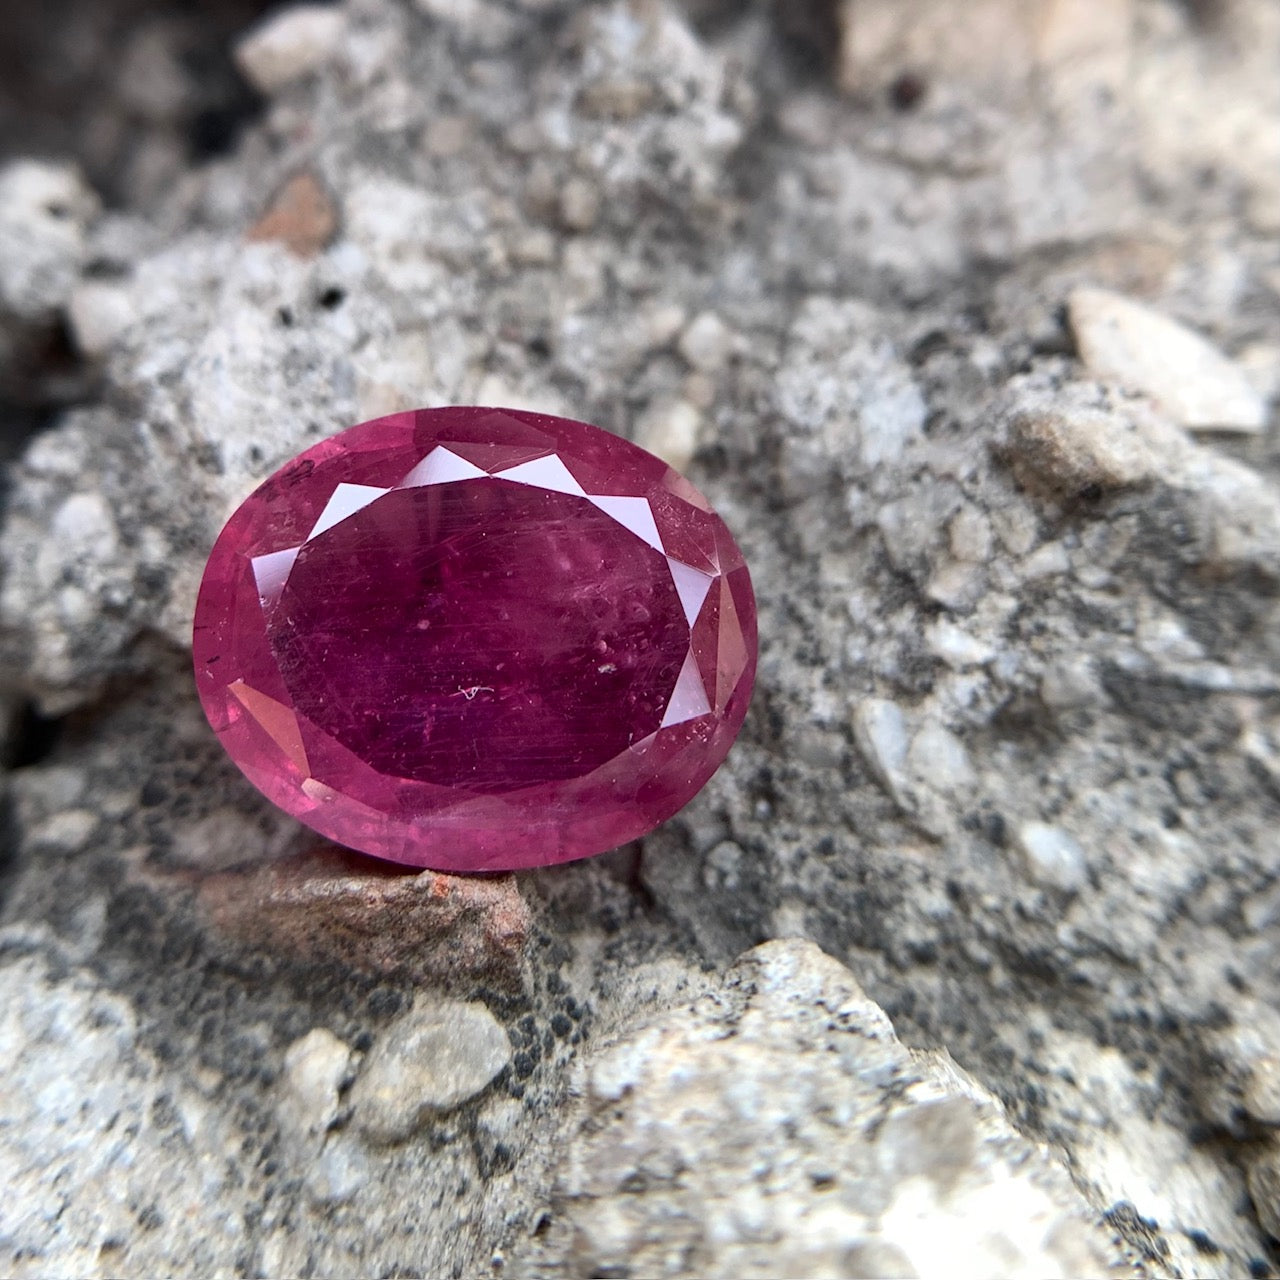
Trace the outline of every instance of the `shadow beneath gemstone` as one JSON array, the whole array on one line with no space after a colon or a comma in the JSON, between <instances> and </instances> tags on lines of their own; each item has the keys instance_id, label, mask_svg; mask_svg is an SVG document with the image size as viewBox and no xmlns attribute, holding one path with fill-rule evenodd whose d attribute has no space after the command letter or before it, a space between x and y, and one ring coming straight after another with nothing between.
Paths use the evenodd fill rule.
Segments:
<instances>
[{"instance_id":1,"label":"shadow beneath gemstone","mask_svg":"<svg viewBox=\"0 0 1280 1280\"><path fill-rule=\"evenodd\" d=\"M228 969L310 973L311 983L392 979L472 990L480 983L508 990L518 985L530 914L512 876L457 877L401 866L338 848L274 807L235 767L206 723L191 682L185 654L173 654L144 685L109 690L98 703L56 721L34 716L16 740L14 791L20 800L5 829L6 917L48 922L79 951L146 968L167 951L210 955ZM58 842L58 833L82 828L75 841ZM96 939L78 922L96 917Z\"/></svg>"},{"instance_id":2,"label":"shadow beneath gemstone","mask_svg":"<svg viewBox=\"0 0 1280 1280\"><path fill-rule=\"evenodd\" d=\"M579 931L601 932L614 943L636 947L637 953L650 951L660 935L666 945L671 939L665 914L658 910L642 874L645 841L634 841L620 848L593 857L520 873L520 880L529 895L539 900L549 930L568 937Z\"/></svg>"}]
</instances>

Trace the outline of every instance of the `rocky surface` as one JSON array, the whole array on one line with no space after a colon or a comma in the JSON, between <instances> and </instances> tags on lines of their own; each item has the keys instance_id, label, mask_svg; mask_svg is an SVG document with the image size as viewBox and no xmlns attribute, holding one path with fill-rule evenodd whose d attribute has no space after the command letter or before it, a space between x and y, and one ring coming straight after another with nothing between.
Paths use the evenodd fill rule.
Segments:
<instances>
[{"instance_id":1,"label":"rocky surface","mask_svg":"<svg viewBox=\"0 0 1280 1280\"><path fill-rule=\"evenodd\" d=\"M100 139L0 170L0 378L7 404L65 406L11 466L0 538L5 822L0 964L9 1079L0 1094L4 1270L18 1274L1033 1274L1268 1275L1280 1264L1280 893L1274 833L1280 810L1280 12L1270 0L980 0L959 30L946 0L815 3L353 0L244 22L224 60L255 77L265 104L214 158L172 145L204 90L191 86L105 151ZM252 794L202 724L187 668L191 598L213 534L254 482L321 434L396 407L468 400L566 411L635 437L685 466L735 530L752 566L761 610L761 679L744 738L702 797L643 844L579 865L491 881L402 875L323 848ZM404 1044L465 1024L479 1048L447 1081ZM127 60L102 110L126 124ZM108 190L101 157L120 154L137 177Z\"/></svg>"},{"instance_id":2,"label":"rocky surface","mask_svg":"<svg viewBox=\"0 0 1280 1280\"><path fill-rule=\"evenodd\" d=\"M883 1011L865 995L849 971L807 942L774 941L747 953L699 1002L610 1044L583 1068L578 1086L582 1099L552 1192L556 1218L529 1256L516 1260L515 1273L585 1275L773 1277L956 1275L1063 1276L1126 1274L1125 1257L1112 1231L1102 1230L1060 1166L1032 1149L1009 1126L998 1103L940 1051L913 1053L901 1045Z\"/></svg>"}]
</instances>

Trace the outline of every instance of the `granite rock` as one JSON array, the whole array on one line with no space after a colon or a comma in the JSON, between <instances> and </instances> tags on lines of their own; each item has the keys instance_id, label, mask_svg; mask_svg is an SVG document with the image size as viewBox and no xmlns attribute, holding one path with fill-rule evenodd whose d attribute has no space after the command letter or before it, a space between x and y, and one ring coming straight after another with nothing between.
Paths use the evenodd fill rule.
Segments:
<instances>
[{"instance_id":1,"label":"granite rock","mask_svg":"<svg viewBox=\"0 0 1280 1280\"><path fill-rule=\"evenodd\" d=\"M2 1101L0 1159L6 1191L0 1215L4 1269L10 1275L170 1272L193 1266L212 1270L226 1265L246 1244L248 1229L245 1212L232 1210L234 1198L257 1180L239 1167L238 1136L219 1106L215 1089L192 1073L185 1080L147 1051L130 1004L106 991L87 974L70 971L51 938L8 930L0 941L5 953L0 975L4 993L0 1040L8 1067Z\"/></svg>"},{"instance_id":2,"label":"granite rock","mask_svg":"<svg viewBox=\"0 0 1280 1280\"><path fill-rule=\"evenodd\" d=\"M851 973L809 943L778 939L748 953L697 1004L653 1021L595 1053L583 1066L583 1099L555 1186L551 1222L527 1257L515 1260L515 1275L602 1275L624 1270L651 1276L842 1276L851 1274L1060 1276L1123 1274L1126 1258L1064 1173L1013 1131L999 1104L943 1054L912 1052L900 1043L883 1011L866 996Z\"/></svg>"}]
</instances>

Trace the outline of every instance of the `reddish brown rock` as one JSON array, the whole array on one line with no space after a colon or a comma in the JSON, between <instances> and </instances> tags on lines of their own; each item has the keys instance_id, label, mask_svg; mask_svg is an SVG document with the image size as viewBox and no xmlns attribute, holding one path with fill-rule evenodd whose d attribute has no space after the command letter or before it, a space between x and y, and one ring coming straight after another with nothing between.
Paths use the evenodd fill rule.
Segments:
<instances>
[{"instance_id":1,"label":"reddish brown rock","mask_svg":"<svg viewBox=\"0 0 1280 1280\"><path fill-rule=\"evenodd\" d=\"M284 960L336 964L368 975L429 978L436 987L465 986L480 978L510 986L517 982L531 917L514 877L461 877L431 872L409 874L333 848L322 847L303 855L250 869L216 874L201 881L197 899L210 924L226 939L275 954Z\"/></svg>"},{"instance_id":2,"label":"reddish brown rock","mask_svg":"<svg viewBox=\"0 0 1280 1280\"><path fill-rule=\"evenodd\" d=\"M313 174L305 172L291 177L274 196L267 210L246 236L250 242L278 241L302 258L313 257L328 245L337 229L337 214L328 193Z\"/></svg>"}]
</instances>

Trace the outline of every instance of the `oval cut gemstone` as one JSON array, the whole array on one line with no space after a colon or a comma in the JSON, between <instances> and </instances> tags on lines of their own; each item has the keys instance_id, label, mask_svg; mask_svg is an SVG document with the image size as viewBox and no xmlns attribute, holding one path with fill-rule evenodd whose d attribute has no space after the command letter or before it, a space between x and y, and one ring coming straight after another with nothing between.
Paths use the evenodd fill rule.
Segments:
<instances>
[{"instance_id":1,"label":"oval cut gemstone","mask_svg":"<svg viewBox=\"0 0 1280 1280\"><path fill-rule=\"evenodd\" d=\"M592 425L546 415L466 406L409 412L362 424L310 448L271 477L235 512L215 543L200 589L194 628L195 675L206 716L238 767L274 803L332 840L385 859L438 870L486 871L545 865L603 852L649 832L693 797L724 759L745 718L756 665L756 615L749 575L734 539L697 490L658 458Z\"/></svg>"}]
</instances>

